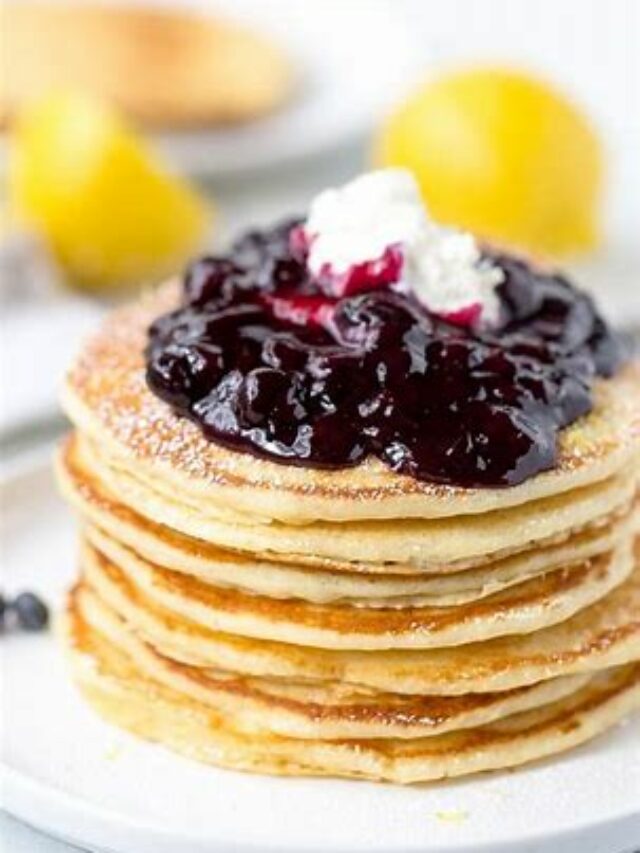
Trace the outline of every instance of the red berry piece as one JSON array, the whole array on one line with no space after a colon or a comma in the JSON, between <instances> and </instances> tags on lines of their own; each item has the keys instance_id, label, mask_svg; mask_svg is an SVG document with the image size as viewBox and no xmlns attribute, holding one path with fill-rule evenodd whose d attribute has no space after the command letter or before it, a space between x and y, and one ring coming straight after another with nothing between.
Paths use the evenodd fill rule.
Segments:
<instances>
[{"instance_id":1,"label":"red berry piece","mask_svg":"<svg viewBox=\"0 0 640 853\"><path fill-rule=\"evenodd\" d=\"M391 245L386 248L381 257L353 265L343 273L337 273L327 264L321 268L317 277L319 285L328 295L339 298L387 286L398 281L401 275L404 261L403 251L399 245Z\"/></svg>"},{"instance_id":2,"label":"red berry piece","mask_svg":"<svg viewBox=\"0 0 640 853\"><path fill-rule=\"evenodd\" d=\"M471 328L477 325L480 319L482 312L482 305L479 303L474 303L452 312L434 312L445 321L454 325L466 328Z\"/></svg>"},{"instance_id":3,"label":"red berry piece","mask_svg":"<svg viewBox=\"0 0 640 853\"><path fill-rule=\"evenodd\" d=\"M302 225L296 225L291 230L289 234L289 249L293 257L299 261L305 261L313 238L307 233Z\"/></svg>"},{"instance_id":4,"label":"red berry piece","mask_svg":"<svg viewBox=\"0 0 640 853\"><path fill-rule=\"evenodd\" d=\"M293 295L281 295L265 294L264 298L265 302L271 309L277 319L303 326L311 325L316 326L326 326L331 322L335 309L335 303L323 296Z\"/></svg>"}]
</instances>

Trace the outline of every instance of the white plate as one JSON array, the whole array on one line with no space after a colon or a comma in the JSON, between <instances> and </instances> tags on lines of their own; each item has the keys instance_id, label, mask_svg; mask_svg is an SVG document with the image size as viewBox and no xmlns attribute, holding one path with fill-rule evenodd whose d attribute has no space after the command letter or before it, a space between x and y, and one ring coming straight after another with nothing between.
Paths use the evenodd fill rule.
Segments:
<instances>
[{"instance_id":1,"label":"white plate","mask_svg":"<svg viewBox=\"0 0 640 853\"><path fill-rule=\"evenodd\" d=\"M213 176L267 168L332 149L370 130L376 121L398 98L424 65L424 53L413 38L406 10L388 0L365 4L356 0L325 0L313 3L290 0L216 0L212 9L227 12L230 18L243 20L254 29L271 34L293 60L295 74L294 95L275 113L242 126L160 134L158 141L173 163L184 173ZM181 4L211 11L212 5L204 0L182 0Z\"/></svg>"},{"instance_id":2,"label":"white plate","mask_svg":"<svg viewBox=\"0 0 640 853\"><path fill-rule=\"evenodd\" d=\"M80 845L122 853L218 853L253 851L356 853L389 853L474 851L478 853L621 853L640 846L640 722L637 718L582 749L511 773L491 774L469 780L409 788L346 781L268 778L218 770L184 760L159 747L139 741L105 724L87 708L70 683L60 651L52 635L15 635L2 638L4 803L8 811L39 828ZM4 589L35 588L58 605L64 589L74 575L74 532L70 515L56 496L48 466L42 462L8 478L4 487Z\"/></svg>"}]
</instances>

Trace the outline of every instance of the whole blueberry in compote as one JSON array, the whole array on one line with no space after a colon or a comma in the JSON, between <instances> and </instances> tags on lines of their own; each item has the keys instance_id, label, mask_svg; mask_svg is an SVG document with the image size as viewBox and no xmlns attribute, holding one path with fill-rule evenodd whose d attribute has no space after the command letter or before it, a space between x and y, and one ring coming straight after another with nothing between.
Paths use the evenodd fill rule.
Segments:
<instances>
[{"instance_id":1,"label":"whole blueberry in compote","mask_svg":"<svg viewBox=\"0 0 640 853\"><path fill-rule=\"evenodd\" d=\"M621 360L619 341L597 313L592 300L557 273L537 270L521 259L485 250L484 258L502 270L502 282L497 288L500 321L488 328L433 314L412 292L352 278L330 291L308 273L298 222L286 222L271 230L253 231L241 238L226 257L204 258L187 269L182 305L152 324L146 353L148 386L180 415L194 420L208 439L282 463L325 468L346 467L375 455L393 469L419 479L469 487L514 485L555 464L559 430L590 410L595 377L612 375Z\"/></svg>"}]
</instances>

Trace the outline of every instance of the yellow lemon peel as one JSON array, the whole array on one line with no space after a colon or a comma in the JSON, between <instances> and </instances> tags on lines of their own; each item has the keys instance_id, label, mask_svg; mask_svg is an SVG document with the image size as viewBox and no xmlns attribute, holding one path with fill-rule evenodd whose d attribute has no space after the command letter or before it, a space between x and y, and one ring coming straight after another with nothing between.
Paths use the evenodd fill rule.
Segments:
<instances>
[{"instance_id":1,"label":"yellow lemon peel","mask_svg":"<svg viewBox=\"0 0 640 853\"><path fill-rule=\"evenodd\" d=\"M103 104L76 94L61 93L34 103L19 116L13 135L9 169L10 202L22 221L42 234L73 284L89 289L106 289L157 279L176 270L201 243L210 221L210 207L188 184L173 175L120 118Z\"/></svg>"},{"instance_id":2,"label":"yellow lemon peel","mask_svg":"<svg viewBox=\"0 0 640 853\"><path fill-rule=\"evenodd\" d=\"M436 219L466 228L480 235L535 252L556 255L593 248L599 240L598 214L603 181L603 156L598 137L587 120L570 101L547 84L524 73L507 69L482 67L448 73L421 86L385 120L374 140L374 159L377 165L406 167L415 173L425 200Z\"/></svg>"}]
</instances>

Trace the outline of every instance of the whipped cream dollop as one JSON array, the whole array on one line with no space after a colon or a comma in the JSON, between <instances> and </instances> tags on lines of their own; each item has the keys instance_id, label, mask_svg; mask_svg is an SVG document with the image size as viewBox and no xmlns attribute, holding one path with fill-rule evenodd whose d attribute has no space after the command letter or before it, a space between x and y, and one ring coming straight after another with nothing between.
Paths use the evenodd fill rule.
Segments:
<instances>
[{"instance_id":1,"label":"whipped cream dollop","mask_svg":"<svg viewBox=\"0 0 640 853\"><path fill-rule=\"evenodd\" d=\"M421 197L418 186L409 172L398 169L386 169L363 174L342 187L325 190L313 200L302 234L307 254L307 265L311 274L337 297L362 289L363 283L411 289L431 312L460 325L494 325L498 320L499 304L495 289L504 280L504 273L498 266L483 258L477 242L471 234L438 224L431 219Z\"/></svg>"}]
</instances>

